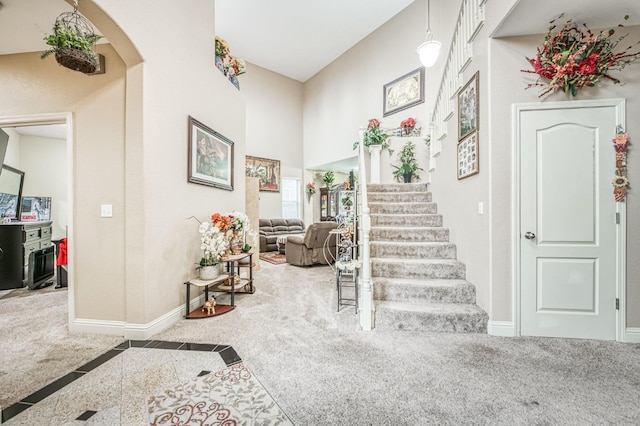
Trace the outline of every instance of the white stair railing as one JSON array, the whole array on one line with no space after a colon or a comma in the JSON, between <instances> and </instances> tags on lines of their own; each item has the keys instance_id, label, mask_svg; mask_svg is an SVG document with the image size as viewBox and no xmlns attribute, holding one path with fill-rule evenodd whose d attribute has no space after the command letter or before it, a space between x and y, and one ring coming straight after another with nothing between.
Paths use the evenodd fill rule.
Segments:
<instances>
[{"instance_id":1,"label":"white stair railing","mask_svg":"<svg viewBox=\"0 0 640 426\"><path fill-rule=\"evenodd\" d=\"M360 324L364 331L371 331L373 327L374 315L374 310L372 289L371 282L371 268L369 239L371 227L370 210L368 204L366 170L364 150L364 129L359 130L359 180L360 186L361 216L359 221L360 227L358 234L360 238L358 252L360 256L361 266L361 270L358 276L358 284L360 287L360 300L359 304Z\"/></svg>"}]
</instances>

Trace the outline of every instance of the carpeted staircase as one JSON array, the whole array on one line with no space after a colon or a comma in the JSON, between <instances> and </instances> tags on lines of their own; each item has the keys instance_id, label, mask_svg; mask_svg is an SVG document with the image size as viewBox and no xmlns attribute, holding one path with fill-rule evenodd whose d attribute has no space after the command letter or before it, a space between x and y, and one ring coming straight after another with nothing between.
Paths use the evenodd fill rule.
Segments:
<instances>
[{"instance_id":1,"label":"carpeted staircase","mask_svg":"<svg viewBox=\"0 0 640 426\"><path fill-rule=\"evenodd\" d=\"M426 184L383 184L368 186L368 198L372 226L370 240L376 328L449 332L486 332L488 315L476 305L475 287L465 280L465 265L456 259L456 246L449 242L449 230L442 227L442 216L437 213L437 205L432 200Z\"/></svg>"}]
</instances>

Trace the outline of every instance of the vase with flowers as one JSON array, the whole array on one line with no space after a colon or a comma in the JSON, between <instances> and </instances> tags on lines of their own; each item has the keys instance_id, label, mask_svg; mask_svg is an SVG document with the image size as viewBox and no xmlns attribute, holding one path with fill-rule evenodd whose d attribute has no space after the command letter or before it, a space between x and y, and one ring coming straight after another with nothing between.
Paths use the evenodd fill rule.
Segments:
<instances>
[{"instance_id":1,"label":"vase with flowers","mask_svg":"<svg viewBox=\"0 0 640 426\"><path fill-rule=\"evenodd\" d=\"M246 73L246 62L242 59L231 55L229 45L223 38L216 36L215 39L215 62L216 66L231 82L239 90L239 85L238 76Z\"/></svg>"},{"instance_id":2,"label":"vase with flowers","mask_svg":"<svg viewBox=\"0 0 640 426\"><path fill-rule=\"evenodd\" d=\"M218 276L220 271L219 264L228 248L228 241L224 232L219 229L213 222L201 222L199 229L201 236L201 249L204 251L197 268L200 278L204 280L214 279Z\"/></svg>"},{"instance_id":3,"label":"vase with flowers","mask_svg":"<svg viewBox=\"0 0 640 426\"><path fill-rule=\"evenodd\" d=\"M414 118L410 117L405 120L401 121L400 126L402 130L402 134L405 135L409 135L414 129L416 124L416 120Z\"/></svg>"},{"instance_id":4,"label":"vase with flowers","mask_svg":"<svg viewBox=\"0 0 640 426\"><path fill-rule=\"evenodd\" d=\"M316 188L313 182L308 182L305 186L305 190L307 197L308 202L310 202L311 198L316 192Z\"/></svg>"},{"instance_id":5,"label":"vase with flowers","mask_svg":"<svg viewBox=\"0 0 640 426\"><path fill-rule=\"evenodd\" d=\"M533 73L539 76L538 81L528 84L527 88L536 87L543 87L539 97L558 91L576 96L584 87L593 87L603 79L612 81L616 84L621 81L609 74L614 70L620 70L640 57L640 52L631 52L632 45L618 52L614 52L617 46L627 35L614 38L615 30L611 29L605 30L595 33L584 24L580 27L571 20L566 21L564 25L556 34L552 32L556 28L555 21L564 15L552 20L542 46L537 48L537 54L535 58L526 58L534 70L521 70L522 72ZM624 16L625 21L630 17Z\"/></svg>"}]
</instances>

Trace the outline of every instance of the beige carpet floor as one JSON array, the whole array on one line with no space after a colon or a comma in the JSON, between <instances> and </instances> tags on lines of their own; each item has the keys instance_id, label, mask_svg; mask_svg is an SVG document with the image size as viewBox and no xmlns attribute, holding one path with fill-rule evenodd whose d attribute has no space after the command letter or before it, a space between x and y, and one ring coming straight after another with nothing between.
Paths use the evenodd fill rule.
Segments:
<instances>
[{"instance_id":1,"label":"beige carpet floor","mask_svg":"<svg viewBox=\"0 0 640 426\"><path fill-rule=\"evenodd\" d=\"M237 308L225 315L198 320L182 320L169 329L153 337L158 340L224 344L233 346L243 362L295 425L406 425L447 424L532 425L640 424L640 344L547 338L502 338L479 334L447 334L374 330L368 333L360 331L353 308L342 308L338 313L333 271L327 266L300 268L289 265L273 265L263 262L261 270L255 275L256 293L237 296ZM48 355L22 356L19 350L5 351L5 339L0 357L2 371L0 388L4 401L16 400L35 390L45 382L68 372L67 366L82 364L73 351L69 351L65 341L76 339L77 353L97 352L110 345L106 336L71 336L59 324L45 336L38 334L40 328L53 322L49 317L64 318L66 313L61 309L21 324L9 343L28 351L44 351ZM11 300L0 300L4 328L14 320L4 318L14 308L4 307ZM160 393L168 388L158 369L152 377ZM30 424L21 422L21 413L7 424ZM49 303L43 299L33 299L45 308ZM29 380L29 386L19 383L24 376ZM38 339L28 344L32 331ZM40 424L49 424L45 416ZM43 358L57 361L41 362Z\"/></svg>"}]
</instances>

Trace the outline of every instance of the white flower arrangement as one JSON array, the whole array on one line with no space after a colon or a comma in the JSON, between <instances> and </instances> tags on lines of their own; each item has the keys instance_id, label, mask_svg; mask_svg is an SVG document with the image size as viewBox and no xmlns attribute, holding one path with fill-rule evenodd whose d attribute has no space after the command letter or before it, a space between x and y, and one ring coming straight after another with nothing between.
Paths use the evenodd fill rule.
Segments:
<instances>
[{"instance_id":1,"label":"white flower arrangement","mask_svg":"<svg viewBox=\"0 0 640 426\"><path fill-rule=\"evenodd\" d=\"M199 231L201 235L201 249L203 250L204 254L199 263L199 267L206 266L213 266L220 262L221 258L226 252L229 247L229 242L225 235L225 233L220 231L217 227L208 222L202 222L199 227Z\"/></svg>"}]
</instances>

